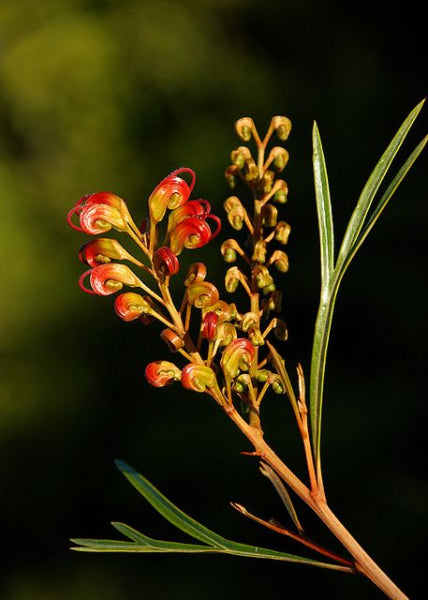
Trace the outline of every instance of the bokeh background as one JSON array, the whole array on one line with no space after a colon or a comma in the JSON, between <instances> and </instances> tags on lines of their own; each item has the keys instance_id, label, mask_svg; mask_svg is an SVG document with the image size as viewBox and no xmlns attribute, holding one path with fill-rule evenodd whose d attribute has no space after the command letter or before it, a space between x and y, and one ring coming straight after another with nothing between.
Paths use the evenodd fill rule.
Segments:
<instances>
[{"instance_id":1,"label":"bokeh background","mask_svg":"<svg viewBox=\"0 0 428 600\"><path fill-rule=\"evenodd\" d=\"M232 126L238 116L253 116L262 131L273 114L287 114L294 123L288 146L292 158L285 173L291 196L282 216L293 225L289 249L291 270L282 281L290 338L284 349L292 363L298 360L308 369L319 282L319 259L311 164L311 125L318 119L328 162L338 236L370 171L407 112L426 94L425 20L413 1L397 8L377 2L352 4L329 1L183 0L1 0L0 9L0 525L4 554L1 564L0 597L5 600L127 600L131 598L193 599L294 598L381 598L381 594L361 579L303 567L225 557L88 555L70 552L68 537L114 537L108 521L122 520L156 537L183 539L151 510L114 468L113 458L122 458L139 469L185 510L229 538L300 552L299 548L245 520L228 506L229 500L239 501L262 516L287 520L275 493L258 473L257 464L238 453L250 447L207 397L181 393L181 389L152 390L144 380L143 369L148 360L168 357L154 330L120 322L113 312L111 299L84 296L75 285L81 270L76 251L85 238L66 227L65 214L80 195L99 190L111 190L126 198L138 221L146 212L146 197L161 178L178 166L189 165L198 172L196 196L208 198L219 213L228 191L223 175L231 148L239 145ZM323 443L329 501L354 534L412 598L424 596L427 481L424 477L426 296L423 275L426 246L426 158L422 156L346 277L334 325L326 385L325 425ZM297 470L303 468L289 408L276 396L266 403L264 413L266 436ZM197 252L221 286L221 261L211 247ZM426 116L421 116L405 147L409 153L426 131ZM319 540L334 544L304 509L301 516Z\"/></svg>"}]
</instances>

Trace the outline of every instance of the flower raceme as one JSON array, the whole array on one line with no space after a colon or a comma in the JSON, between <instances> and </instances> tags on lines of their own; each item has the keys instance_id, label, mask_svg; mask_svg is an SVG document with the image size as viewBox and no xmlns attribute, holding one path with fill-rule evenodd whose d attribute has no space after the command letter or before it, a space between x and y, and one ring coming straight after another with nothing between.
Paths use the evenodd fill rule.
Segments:
<instances>
[{"instance_id":1,"label":"flower raceme","mask_svg":"<svg viewBox=\"0 0 428 600\"><path fill-rule=\"evenodd\" d=\"M196 179L194 171L188 168L181 168L172 172L159 183L148 198L149 218L143 221L144 227L137 228L123 199L109 192L99 192L82 197L68 213L67 220L72 229L92 235L104 234L112 229L128 234L144 253L150 264L146 265L135 258L115 239L100 237L83 245L79 252L79 259L93 268L80 276L79 283L82 290L90 294L109 295L125 286L134 287L141 287L147 291L147 287L127 266L112 261L127 261L135 264L162 281L178 273L179 267L177 256L184 248L191 249L199 248L205 245L219 233L221 226L220 219L211 213L210 203L203 199L189 200ZM167 210L171 211L168 218L165 242L163 246L157 247L157 227L165 217ZM89 276L90 287L84 286L84 279ZM181 175L189 175L191 180L188 184ZM215 224L213 230L208 223L209 219ZM150 234L156 240L150 245Z\"/></svg>"}]
</instances>

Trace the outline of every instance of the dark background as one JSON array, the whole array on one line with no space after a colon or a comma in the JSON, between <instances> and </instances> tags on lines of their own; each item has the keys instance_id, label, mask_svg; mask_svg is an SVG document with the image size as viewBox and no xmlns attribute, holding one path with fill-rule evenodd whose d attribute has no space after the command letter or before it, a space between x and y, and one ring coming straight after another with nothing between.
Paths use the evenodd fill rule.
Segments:
<instances>
[{"instance_id":1,"label":"dark background","mask_svg":"<svg viewBox=\"0 0 428 600\"><path fill-rule=\"evenodd\" d=\"M68 537L114 537L108 521L122 520L157 538L185 539L157 516L113 468L116 456L135 466L187 512L229 538L299 552L300 548L246 520L228 506L229 499L240 502L262 516L287 521L279 501L252 459L239 456L249 445L206 396L182 393L180 387L151 390L142 375L148 360L169 358L155 331L123 323L113 314L111 298L92 298L79 292L77 249L86 238L66 227L65 214L80 196L96 190L108 189L126 198L138 221L146 213L146 197L161 178L179 165L190 165L199 174L194 197L208 197L218 214L229 191L223 177L230 150L239 144L232 127L237 117L251 115L263 132L273 114L286 114L294 123L287 147L292 157L285 173L291 194L282 216L292 224L289 273L283 280L285 316L291 335L283 350L292 364L299 360L308 369L319 282L318 242L311 168L311 128L314 117L319 122L329 169L338 238L370 170L407 113L426 93L426 22L412 1L398 7L374 2L354 8L342 2L259 2L251 0L125 1L78 0L2 1L0 5L0 369L0 522L3 551L0 597L6 600L127 600L131 598L241 599L246 598L382 598L380 593L363 579L293 565L215 556L86 555L70 552ZM333 508L382 567L413 597L424 596L427 481L424 477L426 297L423 278L426 232L426 156L421 157L345 278L333 329L326 383L323 445L327 494ZM267 439L303 475L300 452L289 408L278 396L266 401L263 415ZM196 254L209 262L211 277L221 286L222 263L212 246ZM426 115L421 116L405 145L408 154L426 131ZM304 509L301 516L316 539L335 544Z\"/></svg>"}]
</instances>

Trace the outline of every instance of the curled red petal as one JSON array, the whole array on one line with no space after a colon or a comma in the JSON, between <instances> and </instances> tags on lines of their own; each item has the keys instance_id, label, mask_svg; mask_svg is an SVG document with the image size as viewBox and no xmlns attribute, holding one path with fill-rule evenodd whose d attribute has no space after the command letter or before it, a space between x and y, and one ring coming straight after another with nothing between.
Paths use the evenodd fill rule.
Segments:
<instances>
[{"instance_id":1,"label":"curled red petal","mask_svg":"<svg viewBox=\"0 0 428 600\"><path fill-rule=\"evenodd\" d=\"M179 254L184 248L193 249L201 247L207 244L210 240L212 236L212 232L207 222L196 217L189 217L178 224L170 234L170 245L172 250L175 254Z\"/></svg>"},{"instance_id":2,"label":"curled red petal","mask_svg":"<svg viewBox=\"0 0 428 600\"><path fill-rule=\"evenodd\" d=\"M156 271L158 275L169 276L177 274L179 270L179 262L177 257L169 247L162 247L157 249L153 256L153 264Z\"/></svg>"},{"instance_id":3,"label":"curled red petal","mask_svg":"<svg viewBox=\"0 0 428 600\"><path fill-rule=\"evenodd\" d=\"M175 209L186 202L189 198L195 182L195 173L190 169L186 168L182 168L174 171L161 181L155 188L150 196L148 201L150 216L153 223L157 224L162 220L166 212L167 208ZM178 175L185 172L191 174L192 180L190 185Z\"/></svg>"},{"instance_id":4,"label":"curled red petal","mask_svg":"<svg viewBox=\"0 0 428 600\"><path fill-rule=\"evenodd\" d=\"M127 251L116 240L108 238L97 238L82 245L79 251L79 259L84 263L88 264L93 267L111 262L111 259L124 259L131 258Z\"/></svg>"},{"instance_id":5,"label":"curled red petal","mask_svg":"<svg viewBox=\"0 0 428 600\"><path fill-rule=\"evenodd\" d=\"M123 232L127 226L125 217L123 212L114 206L112 206L105 204L87 204L81 209L79 214L81 229L88 234L98 234L107 232L113 228Z\"/></svg>"},{"instance_id":6,"label":"curled red petal","mask_svg":"<svg viewBox=\"0 0 428 600\"><path fill-rule=\"evenodd\" d=\"M116 297L114 307L116 314L125 321L127 322L138 319L144 314L146 314L147 309L150 308L146 300L139 294L132 292L126 292Z\"/></svg>"},{"instance_id":7,"label":"curled red petal","mask_svg":"<svg viewBox=\"0 0 428 600\"><path fill-rule=\"evenodd\" d=\"M181 221L190 217L206 218L210 212L211 207L208 201L200 199L201 200L190 200L188 201L171 212L168 221L168 232L172 231Z\"/></svg>"},{"instance_id":8,"label":"curled red petal","mask_svg":"<svg viewBox=\"0 0 428 600\"><path fill-rule=\"evenodd\" d=\"M99 295L110 295L122 289L123 285L126 285L130 287L136 287L140 285L140 281L126 265L114 263L107 263L109 264L100 265L94 268L90 272L90 284L94 292Z\"/></svg>"},{"instance_id":9,"label":"curled red petal","mask_svg":"<svg viewBox=\"0 0 428 600\"><path fill-rule=\"evenodd\" d=\"M150 384L155 387L163 387L181 379L181 371L174 364L167 361L156 361L148 364L145 370L145 377Z\"/></svg>"}]
</instances>

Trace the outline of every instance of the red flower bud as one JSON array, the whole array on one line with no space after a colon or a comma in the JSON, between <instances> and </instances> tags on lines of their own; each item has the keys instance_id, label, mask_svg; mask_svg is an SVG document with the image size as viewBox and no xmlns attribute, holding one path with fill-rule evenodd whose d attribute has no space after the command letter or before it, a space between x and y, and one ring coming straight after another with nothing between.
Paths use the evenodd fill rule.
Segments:
<instances>
[{"instance_id":1,"label":"red flower bud","mask_svg":"<svg viewBox=\"0 0 428 600\"><path fill-rule=\"evenodd\" d=\"M110 295L120 290L125 285L132 287L137 287L141 285L140 281L129 268L125 265L114 263L108 263L94 268L83 273L79 279L79 285L82 290L90 294L106 295ZM84 286L84 280L89 274L92 291Z\"/></svg>"},{"instance_id":2,"label":"red flower bud","mask_svg":"<svg viewBox=\"0 0 428 600\"><path fill-rule=\"evenodd\" d=\"M205 245L215 237L219 232L221 228L221 223L219 218L210 214L205 219L211 219L215 221L217 225L216 231L212 232L207 222L197 217L190 217L180 222L170 233L170 243L171 249L175 254L179 254L184 248L193 249L201 247Z\"/></svg>"},{"instance_id":3,"label":"red flower bud","mask_svg":"<svg viewBox=\"0 0 428 600\"><path fill-rule=\"evenodd\" d=\"M174 364L167 361L156 361L148 364L145 370L145 377L150 384L155 387L163 387L181 379L181 371Z\"/></svg>"},{"instance_id":4,"label":"red flower bud","mask_svg":"<svg viewBox=\"0 0 428 600\"><path fill-rule=\"evenodd\" d=\"M132 292L128 292L121 294L115 299L114 308L117 315L125 321L128 322L139 318L142 316L150 316L153 312L151 299L148 295L144 297L139 294Z\"/></svg>"},{"instance_id":5,"label":"red flower bud","mask_svg":"<svg viewBox=\"0 0 428 600\"><path fill-rule=\"evenodd\" d=\"M148 202L151 220L155 224L159 223L165 215L167 208L171 209L175 209L185 203L189 198L195 182L195 175L194 171L188 168L182 168L174 171L159 183L150 196ZM185 180L177 175L181 173L190 173L192 180L190 186Z\"/></svg>"},{"instance_id":6,"label":"red flower bud","mask_svg":"<svg viewBox=\"0 0 428 600\"><path fill-rule=\"evenodd\" d=\"M70 211L67 216L67 221L71 227L77 230L91 234L97 234L105 232L113 228L123 231L126 227L126 223L130 218L128 210L124 201L119 197L114 194L107 192L100 192L82 197ZM74 214L79 215L80 227L72 221Z\"/></svg>"},{"instance_id":7,"label":"red flower bud","mask_svg":"<svg viewBox=\"0 0 428 600\"><path fill-rule=\"evenodd\" d=\"M233 378L237 376L240 371L248 371L255 354L255 348L247 338L238 338L231 342L224 350L220 363L225 375Z\"/></svg>"},{"instance_id":8,"label":"red flower bud","mask_svg":"<svg viewBox=\"0 0 428 600\"><path fill-rule=\"evenodd\" d=\"M179 262L177 257L169 247L161 247L156 250L153 257L153 263L156 273L160 276L168 276L175 275L179 270Z\"/></svg>"},{"instance_id":9,"label":"red flower bud","mask_svg":"<svg viewBox=\"0 0 428 600\"><path fill-rule=\"evenodd\" d=\"M170 213L168 221L168 232L172 231L180 222L190 217L201 217L206 218L209 213L210 213L211 209L210 203L206 200L199 199L201 200L190 200L177 208Z\"/></svg>"},{"instance_id":10,"label":"red flower bud","mask_svg":"<svg viewBox=\"0 0 428 600\"><path fill-rule=\"evenodd\" d=\"M216 337L219 318L215 312L211 311L206 314L202 322L202 328L201 332L203 338L210 341L214 341Z\"/></svg>"},{"instance_id":11,"label":"red flower bud","mask_svg":"<svg viewBox=\"0 0 428 600\"><path fill-rule=\"evenodd\" d=\"M79 257L82 262L88 264L93 267L111 262L111 259L127 259L132 258L129 254L116 240L108 238L97 238L82 245L79 251Z\"/></svg>"},{"instance_id":12,"label":"red flower bud","mask_svg":"<svg viewBox=\"0 0 428 600\"><path fill-rule=\"evenodd\" d=\"M193 363L189 363L184 368L181 375L181 384L187 389L202 393L215 387L216 383L216 377L214 372L210 367Z\"/></svg>"}]
</instances>

